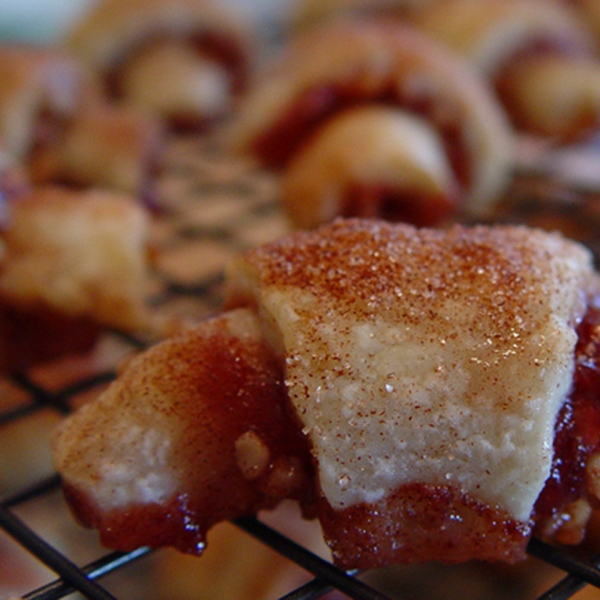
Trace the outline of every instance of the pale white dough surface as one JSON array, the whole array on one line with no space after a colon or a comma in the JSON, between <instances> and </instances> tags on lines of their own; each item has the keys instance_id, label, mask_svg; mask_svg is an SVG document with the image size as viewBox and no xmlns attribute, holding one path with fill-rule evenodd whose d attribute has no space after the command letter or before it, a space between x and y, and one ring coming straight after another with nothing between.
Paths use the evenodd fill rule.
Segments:
<instances>
[{"instance_id":1,"label":"pale white dough surface","mask_svg":"<svg viewBox=\"0 0 600 600\"><path fill-rule=\"evenodd\" d=\"M356 221L338 222L319 233L304 233L253 252L231 269L232 293L252 298L261 313L266 333L285 358L287 387L318 459L320 483L329 502L337 509L364 502L377 502L399 486L413 482L454 485L473 498L504 510L519 521L527 521L551 467L554 420L571 384L576 322L585 311L584 293L593 278L588 251L560 237L522 228L451 229L448 233Z\"/></svg>"}]
</instances>

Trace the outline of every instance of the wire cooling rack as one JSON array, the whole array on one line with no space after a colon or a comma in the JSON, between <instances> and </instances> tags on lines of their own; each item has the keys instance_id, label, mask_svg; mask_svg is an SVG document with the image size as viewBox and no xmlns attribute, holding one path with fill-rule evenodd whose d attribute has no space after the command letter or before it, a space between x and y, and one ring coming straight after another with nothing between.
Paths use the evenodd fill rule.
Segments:
<instances>
[{"instance_id":1,"label":"wire cooling rack","mask_svg":"<svg viewBox=\"0 0 600 600\"><path fill-rule=\"evenodd\" d=\"M381 569L365 573L347 573L331 565L315 524L302 521L290 507L256 518L236 520L211 541L204 557L188 559L166 550L139 549L128 554L101 549L94 534L74 523L63 500L58 476L53 472L49 457L49 434L61 418L91 398L113 379L122 358L147 346L146 340L108 330L93 355L60 361L0 380L0 598L52 599L75 596L96 599L145 600L226 598L230 600L277 598L304 600L312 598L401 599L528 599L600 598L600 527L593 525L591 538L581 548L563 550L533 539L528 547L529 559L516 567L472 564L458 566L426 565ZM199 319L219 307L221 299L222 267L235 253L283 234L287 227L278 209L274 177L227 161L215 139L177 140L170 149L166 174L161 184L165 208L152 226L157 265L147 293L162 311ZM560 223L568 234L596 246L596 198L592 193L577 207L569 186L559 185L535 174L521 177L497 218L544 224ZM214 544L217 554L209 556Z\"/></svg>"}]
</instances>

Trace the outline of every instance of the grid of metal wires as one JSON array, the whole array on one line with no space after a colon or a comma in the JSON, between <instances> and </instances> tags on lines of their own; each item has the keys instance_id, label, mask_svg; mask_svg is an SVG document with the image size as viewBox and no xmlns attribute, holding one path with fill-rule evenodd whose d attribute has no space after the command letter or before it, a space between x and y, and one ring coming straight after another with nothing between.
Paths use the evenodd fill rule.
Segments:
<instances>
[{"instance_id":1,"label":"grid of metal wires","mask_svg":"<svg viewBox=\"0 0 600 600\"><path fill-rule=\"evenodd\" d=\"M28 555L46 567L46 583L33 589L16 591L17 596L33 600L61 598L77 593L91 599L130 598L119 588L103 586L114 573L125 573L155 553L145 547L129 553L103 551L89 561L84 553L64 548L36 525L37 506L51 501L62 505L59 480L49 467L26 477L29 467L23 450L12 446L18 442L43 454L48 453L38 427L37 433L26 428L18 440L9 431L22 423L49 411L59 420L111 381L120 357L146 347L147 341L107 330L95 360L44 367L7 378L0 388L0 456L5 463L0 465L0 543L4 538L12 540L4 556ZM253 172L244 165L230 165L223 157L215 141L181 140L173 149L163 187L165 211L157 220L154 234L157 256L155 275L149 289L154 303L161 309L199 318L219 306L222 266L234 253L272 238L285 231L285 223L278 212L274 180L267 175ZM307 572L306 582L282 596L289 600L316 598L332 593L337 598L377 599L391 597L355 574L342 571L320 556L258 518L237 520L235 525ZM553 547L534 539L527 548L533 561L541 560L557 569L552 584L538 598L550 599L569 598L583 588L600 587L600 555L591 559ZM0 565L0 596L5 592ZM16 465L7 463L16 454L19 460ZM0 564L4 560L0 544ZM50 427L44 421L43 432Z\"/></svg>"}]
</instances>

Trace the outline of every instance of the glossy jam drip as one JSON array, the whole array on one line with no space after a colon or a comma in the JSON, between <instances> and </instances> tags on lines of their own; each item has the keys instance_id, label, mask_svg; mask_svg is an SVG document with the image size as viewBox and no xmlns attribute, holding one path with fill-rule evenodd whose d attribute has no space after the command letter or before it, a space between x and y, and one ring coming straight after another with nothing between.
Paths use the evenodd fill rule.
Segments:
<instances>
[{"instance_id":1,"label":"glossy jam drip","mask_svg":"<svg viewBox=\"0 0 600 600\"><path fill-rule=\"evenodd\" d=\"M572 392L562 409L557 420L554 447L554 458L551 474L536 504L535 511L536 519L544 520L564 509L569 503L585 496L585 487L586 465L591 454L600 449L600 306L592 304L578 328L578 342L576 346L576 358Z\"/></svg>"},{"instance_id":2,"label":"glossy jam drip","mask_svg":"<svg viewBox=\"0 0 600 600\"><path fill-rule=\"evenodd\" d=\"M376 504L364 504L334 511L324 498L319 513L325 537L332 549L335 562L344 568L370 568L388 564L415 563L436 560L447 563L455 563L473 559L513 562L523 559L530 528L511 519L508 515L476 501L452 487L427 485L415 483L403 486Z\"/></svg>"},{"instance_id":3,"label":"glossy jam drip","mask_svg":"<svg viewBox=\"0 0 600 600\"><path fill-rule=\"evenodd\" d=\"M297 98L277 122L255 141L254 149L264 162L274 166L284 165L297 150L299 146L307 141L311 133L332 115L347 109L368 103L397 107L422 117L438 128L446 150L450 163L458 181L466 187L470 183L472 176L466 141L457 119L448 119L436 118L436 114L445 111L436 111L437 100L423 93L417 96L402 91L390 81L376 92L362 90L359 85L350 83L344 84L317 85L308 89Z\"/></svg>"}]
</instances>

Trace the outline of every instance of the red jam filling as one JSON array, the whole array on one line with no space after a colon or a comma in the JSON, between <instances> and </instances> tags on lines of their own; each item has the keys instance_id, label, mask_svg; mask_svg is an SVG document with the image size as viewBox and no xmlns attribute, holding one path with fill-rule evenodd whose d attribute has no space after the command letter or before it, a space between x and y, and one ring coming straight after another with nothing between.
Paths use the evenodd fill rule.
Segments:
<instances>
[{"instance_id":1,"label":"red jam filling","mask_svg":"<svg viewBox=\"0 0 600 600\"><path fill-rule=\"evenodd\" d=\"M283 166L313 132L332 115L341 111L368 103L397 107L422 117L434 125L439 132L442 139L453 170L459 183L467 188L472 178L471 168L466 141L458 119L446 120L436 119L436 108L441 101L424 93L417 95L404 93L390 81L375 93L363 89L355 83L320 85L311 87L300 94L284 114L265 132L254 141L254 149L264 162L273 166Z\"/></svg>"},{"instance_id":2,"label":"red jam filling","mask_svg":"<svg viewBox=\"0 0 600 600\"><path fill-rule=\"evenodd\" d=\"M172 471L181 481L178 495L163 503L138 503L125 508L103 509L95 506L93 499L67 482L64 486L65 494L75 515L84 525L97 528L105 546L127 551L142 546L172 546L186 553L200 554L205 546L208 529L221 521L254 514L259 510L272 508L285 497L299 500L308 515L314 502L312 463L306 440L289 405L277 363L263 344L241 341L226 333L216 333L192 349L187 347L184 361L179 361L177 351L172 358L172 373L167 372L159 381L173 396L172 401L157 408L185 426L171 441L170 463L162 468ZM268 461L256 476L250 479L243 474L236 457L236 440L249 432L255 434L268 451ZM177 387L171 388L171 380L178 380Z\"/></svg>"},{"instance_id":3,"label":"red jam filling","mask_svg":"<svg viewBox=\"0 0 600 600\"><path fill-rule=\"evenodd\" d=\"M88 525L99 526L105 545L129 550L143 544L172 545L186 552L200 553L204 547L207 530L218 521L272 506L283 497L296 497L304 506L307 513L314 508L311 467L307 443L289 406L282 387L263 374L258 377L234 341L217 338L205 348L211 353L210 364L216 367L202 382L207 409L197 406L187 417L192 428L201 436L203 429L213 432L216 446L212 450L219 463L207 469L196 459L193 473L207 472L208 481L201 477L169 504L141 507L97 515L85 497L67 486L65 490L75 512ZM316 511L336 563L345 568L368 568L390 564L437 560L452 563L474 559L513 562L524 558L531 530L529 525L516 522L498 510L480 503L453 487L416 484L403 486L376 504L363 504L335 511L322 496ZM585 475L587 459L600 445L600 305L592 304L578 327L575 370L572 393L562 409L556 425L555 452L551 474L535 507L534 522L550 518L572 501L585 495ZM272 457L296 457L302 484L286 488L271 488L276 460L272 461L264 476L253 483L243 480L229 453L239 435L250 428L257 432L270 448ZM272 373L278 379L278 367L274 365ZM253 392L249 383L259 386Z\"/></svg>"},{"instance_id":4,"label":"red jam filling","mask_svg":"<svg viewBox=\"0 0 600 600\"><path fill-rule=\"evenodd\" d=\"M420 227L434 226L456 213L460 204L457 193L437 196L425 195L394 188L393 186L382 184L378 185L354 183L347 191L341 213L345 217L377 218L392 222L408 222Z\"/></svg>"},{"instance_id":5,"label":"red jam filling","mask_svg":"<svg viewBox=\"0 0 600 600\"><path fill-rule=\"evenodd\" d=\"M600 304L593 303L588 309L584 318L578 327L578 341L576 347L575 368L572 391L562 408L557 419L554 446L554 456L551 474L535 506L535 519L543 521L559 513L571 502L585 496L586 484L586 467L589 457L595 452L600 450Z\"/></svg>"},{"instance_id":6,"label":"red jam filling","mask_svg":"<svg viewBox=\"0 0 600 600\"><path fill-rule=\"evenodd\" d=\"M14 307L0 302L0 338L2 342L0 346L0 369L14 372L21 371L36 365L66 356L84 354L92 350L100 334L100 327L88 317L67 315L42 306L31 309Z\"/></svg>"},{"instance_id":7,"label":"red jam filling","mask_svg":"<svg viewBox=\"0 0 600 600\"><path fill-rule=\"evenodd\" d=\"M335 511L324 498L319 508L319 516L327 542L331 546L335 563L344 568L369 568L388 565L424 562L435 560L446 563L457 563L473 559L510 562L515 562L524 558L530 531L527 526L510 519L508 515L476 501L452 487L417 484L404 485L376 504L363 504Z\"/></svg>"}]
</instances>

